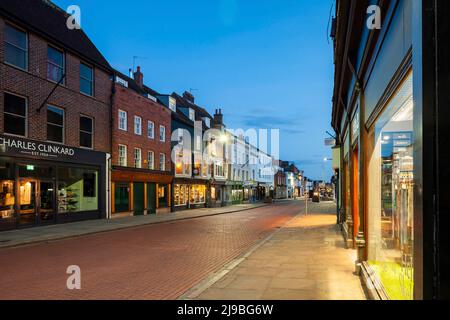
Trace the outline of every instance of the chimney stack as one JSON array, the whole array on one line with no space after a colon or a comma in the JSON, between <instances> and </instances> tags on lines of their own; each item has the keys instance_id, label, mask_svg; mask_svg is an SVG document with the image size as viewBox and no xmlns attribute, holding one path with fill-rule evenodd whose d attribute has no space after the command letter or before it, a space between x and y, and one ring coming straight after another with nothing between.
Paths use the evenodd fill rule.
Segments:
<instances>
[{"instance_id":1,"label":"chimney stack","mask_svg":"<svg viewBox=\"0 0 450 320\"><path fill-rule=\"evenodd\" d=\"M183 94L183 98L191 102L191 103L195 103L195 97L192 95L193 94L187 91L186 90Z\"/></svg>"},{"instance_id":2,"label":"chimney stack","mask_svg":"<svg viewBox=\"0 0 450 320\"><path fill-rule=\"evenodd\" d=\"M134 79L138 85L138 86L142 88L144 84L143 81L143 75L141 71L140 66L139 67L138 65L137 70L134 74Z\"/></svg>"},{"instance_id":3,"label":"chimney stack","mask_svg":"<svg viewBox=\"0 0 450 320\"><path fill-rule=\"evenodd\" d=\"M224 127L223 121L223 117L222 110L220 109L216 109L215 112L214 116L213 123L214 128L221 129L225 128Z\"/></svg>"}]
</instances>

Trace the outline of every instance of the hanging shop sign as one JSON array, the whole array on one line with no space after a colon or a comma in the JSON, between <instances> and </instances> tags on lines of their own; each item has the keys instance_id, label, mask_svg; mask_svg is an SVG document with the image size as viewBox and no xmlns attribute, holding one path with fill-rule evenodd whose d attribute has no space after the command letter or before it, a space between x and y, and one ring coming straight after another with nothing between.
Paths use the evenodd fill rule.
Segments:
<instances>
[{"instance_id":1,"label":"hanging shop sign","mask_svg":"<svg viewBox=\"0 0 450 320\"><path fill-rule=\"evenodd\" d=\"M26 139L24 138L0 135L0 154L8 156L24 157L28 158L70 162L91 163L95 164L105 160L105 154L100 152L92 151L61 145Z\"/></svg>"}]
</instances>

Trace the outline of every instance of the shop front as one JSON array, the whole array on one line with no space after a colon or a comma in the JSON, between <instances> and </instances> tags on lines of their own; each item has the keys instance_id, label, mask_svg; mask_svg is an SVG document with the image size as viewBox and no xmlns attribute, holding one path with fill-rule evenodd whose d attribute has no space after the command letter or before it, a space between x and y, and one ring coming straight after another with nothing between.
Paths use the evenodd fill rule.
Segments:
<instances>
[{"instance_id":1,"label":"shop front","mask_svg":"<svg viewBox=\"0 0 450 320\"><path fill-rule=\"evenodd\" d=\"M193 181L189 179L178 179L176 178L174 182L173 200L174 210L177 211L189 209L204 208L207 204L207 186L206 181Z\"/></svg>"},{"instance_id":2,"label":"shop front","mask_svg":"<svg viewBox=\"0 0 450 320\"><path fill-rule=\"evenodd\" d=\"M99 152L69 147L4 135L0 135L0 230L7 230L19 228L92 219L106 218L106 206L107 194L106 190L107 172L107 154Z\"/></svg>"},{"instance_id":3,"label":"shop front","mask_svg":"<svg viewBox=\"0 0 450 320\"><path fill-rule=\"evenodd\" d=\"M368 207L367 227L368 241L366 269L375 274L381 283L379 291L391 299L400 300L413 300L414 286L414 155L413 99L412 71L403 80L393 97L369 129L367 149L368 153L367 159L368 185L367 195Z\"/></svg>"},{"instance_id":4,"label":"shop front","mask_svg":"<svg viewBox=\"0 0 450 320\"><path fill-rule=\"evenodd\" d=\"M209 190L210 197L209 198L209 202L208 206L211 207L221 207L226 205L225 195L226 193L226 181L224 180L215 180L211 182L211 184Z\"/></svg>"},{"instance_id":5,"label":"shop front","mask_svg":"<svg viewBox=\"0 0 450 320\"><path fill-rule=\"evenodd\" d=\"M166 213L170 212L171 194L171 186L173 178L169 172L146 172L140 169L113 167L112 176L112 194L111 205L114 218L118 217L136 215L134 216Z\"/></svg>"},{"instance_id":6,"label":"shop front","mask_svg":"<svg viewBox=\"0 0 450 320\"><path fill-rule=\"evenodd\" d=\"M233 205L240 204L242 204L244 200L244 189L242 184L237 183L233 183L233 184L231 187L231 200Z\"/></svg>"}]
</instances>

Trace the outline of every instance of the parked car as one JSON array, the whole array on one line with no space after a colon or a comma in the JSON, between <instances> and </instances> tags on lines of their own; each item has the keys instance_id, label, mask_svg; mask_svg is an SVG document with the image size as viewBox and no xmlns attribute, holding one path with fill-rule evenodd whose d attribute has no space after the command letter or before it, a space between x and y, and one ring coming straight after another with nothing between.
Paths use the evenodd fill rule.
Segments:
<instances>
[{"instance_id":1,"label":"parked car","mask_svg":"<svg viewBox=\"0 0 450 320\"><path fill-rule=\"evenodd\" d=\"M320 193L319 191L315 191L313 194L312 201L313 202L319 203L320 201Z\"/></svg>"}]
</instances>

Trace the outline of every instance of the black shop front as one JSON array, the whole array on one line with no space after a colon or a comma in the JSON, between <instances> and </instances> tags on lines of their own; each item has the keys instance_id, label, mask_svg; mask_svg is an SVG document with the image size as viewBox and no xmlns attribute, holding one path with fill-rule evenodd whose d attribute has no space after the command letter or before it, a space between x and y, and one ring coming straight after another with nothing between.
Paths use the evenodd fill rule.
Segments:
<instances>
[{"instance_id":1,"label":"black shop front","mask_svg":"<svg viewBox=\"0 0 450 320\"><path fill-rule=\"evenodd\" d=\"M93 219L106 218L106 206L107 154L100 152L4 135L0 135L0 231L21 228Z\"/></svg>"}]
</instances>

